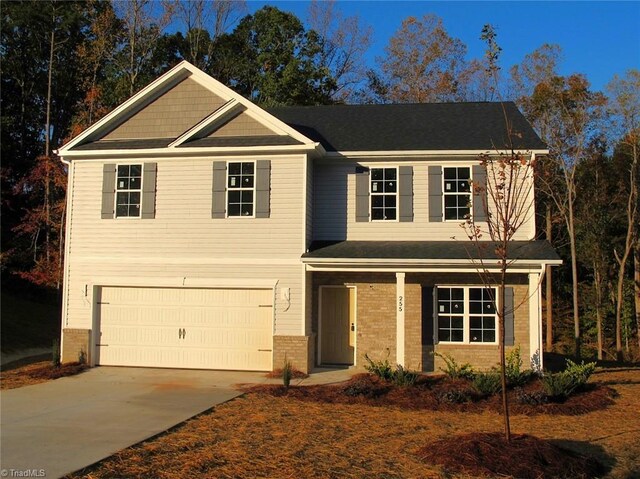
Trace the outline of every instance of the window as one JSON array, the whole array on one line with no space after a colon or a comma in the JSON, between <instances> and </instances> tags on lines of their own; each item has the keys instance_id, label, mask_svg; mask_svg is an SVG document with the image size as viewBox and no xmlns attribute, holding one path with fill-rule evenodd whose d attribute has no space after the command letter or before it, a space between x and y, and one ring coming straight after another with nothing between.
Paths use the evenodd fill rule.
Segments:
<instances>
[{"instance_id":1,"label":"window","mask_svg":"<svg viewBox=\"0 0 640 479\"><path fill-rule=\"evenodd\" d=\"M142 164L134 165L117 165L116 191L116 217L140 217L142 189Z\"/></svg>"},{"instance_id":2,"label":"window","mask_svg":"<svg viewBox=\"0 0 640 479\"><path fill-rule=\"evenodd\" d=\"M468 218L470 214L471 197L470 174L470 167L444 167L443 171L444 185L443 189L444 195L444 220L462 220Z\"/></svg>"},{"instance_id":3,"label":"window","mask_svg":"<svg viewBox=\"0 0 640 479\"><path fill-rule=\"evenodd\" d=\"M497 322L495 302L496 290L492 288L470 287L437 287L437 318L438 340L442 342L467 343L496 343L496 326Z\"/></svg>"},{"instance_id":4,"label":"window","mask_svg":"<svg viewBox=\"0 0 640 479\"><path fill-rule=\"evenodd\" d=\"M241 216L254 216L254 195L255 173L255 164L252 162L231 162L228 164L227 201L227 206L228 216L232 217Z\"/></svg>"},{"instance_id":5,"label":"window","mask_svg":"<svg viewBox=\"0 0 640 479\"><path fill-rule=\"evenodd\" d=\"M397 168L372 168L370 172L371 220L396 220L397 216Z\"/></svg>"}]
</instances>

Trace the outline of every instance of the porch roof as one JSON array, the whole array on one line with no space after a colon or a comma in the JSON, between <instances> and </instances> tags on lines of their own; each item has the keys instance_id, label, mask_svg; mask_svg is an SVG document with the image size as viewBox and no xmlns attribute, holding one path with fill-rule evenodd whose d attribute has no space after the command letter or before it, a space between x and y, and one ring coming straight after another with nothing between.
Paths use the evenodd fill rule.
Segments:
<instances>
[{"instance_id":1,"label":"porch roof","mask_svg":"<svg viewBox=\"0 0 640 479\"><path fill-rule=\"evenodd\" d=\"M476 263L483 260L494 264L499 259L496 253L496 243L491 242L455 241L317 241L312 243L308 251L301 256L304 263L329 262L341 263L348 262L406 262L416 264L445 264ZM509 243L508 256L510 261L526 263L549 264L561 264L561 260L551 244L545 240L513 241Z\"/></svg>"}]
</instances>

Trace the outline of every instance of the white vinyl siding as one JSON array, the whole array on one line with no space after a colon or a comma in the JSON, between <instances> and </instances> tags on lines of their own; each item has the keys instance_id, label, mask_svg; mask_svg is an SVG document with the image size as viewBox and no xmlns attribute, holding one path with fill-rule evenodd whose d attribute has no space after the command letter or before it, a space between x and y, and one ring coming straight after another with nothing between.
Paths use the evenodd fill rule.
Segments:
<instances>
[{"instance_id":1,"label":"white vinyl siding","mask_svg":"<svg viewBox=\"0 0 640 479\"><path fill-rule=\"evenodd\" d=\"M277 282L275 316L275 333L285 335L299 335L302 328L303 306L300 302L302 295L302 266L299 259L303 251L303 163L307 157L300 155L266 157L271 161L271 213L268 219L245 218L242 222L211 218L212 158L190 159L180 158L157 161L156 219L148 221L101 221L102 161L74 160L69 255L65 262L68 270L66 315L63 321L64 328L90 328L91 283L96 276L122 278L123 282L132 277L149 277L148 285L153 287L155 279L180 278L201 278L222 282L227 279L235 281L272 280ZM291 302L280 299L279 288L291 288Z\"/></svg>"},{"instance_id":2,"label":"white vinyl siding","mask_svg":"<svg viewBox=\"0 0 640 479\"><path fill-rule=\"evenodd\" d=\"M451 165L470 166L476 163L473 158L462 160L428 158L397 161L398 166L407 165L413 166L413 222L356 222L356 192L355 169L357 165L372 168L389 164L389 160L382 162L343 159L317 160L314 170L314 240L367 240L428 241L447 241L454 237L460 240L468 239L459 224L463 221L429 222L428 165ZM532 214L530 218L516 234L514 240L526 240L533 239L536 232Z\"/></svg>"}]
</instances>

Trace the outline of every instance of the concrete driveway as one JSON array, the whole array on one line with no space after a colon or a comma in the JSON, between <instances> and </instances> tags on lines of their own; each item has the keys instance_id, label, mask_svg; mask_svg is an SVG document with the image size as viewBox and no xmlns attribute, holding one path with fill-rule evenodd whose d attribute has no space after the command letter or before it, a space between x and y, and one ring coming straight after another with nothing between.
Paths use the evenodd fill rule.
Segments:
<instances>
[{"instance_id":1,"label":"concrete driveway","mask_svg":"<svg viewBox=\"0 0 640 479\"><path fill-rule=\"evenodd\" d=\"M214 406L242 394L232 386L239 383L266 383L265 373L98 367L77 376L63 378L46 383L0 392L1 432L0 468L2 477L39 477L56 478L92 464L120 450L166 430Z\"/></svg>"}]
</instances>

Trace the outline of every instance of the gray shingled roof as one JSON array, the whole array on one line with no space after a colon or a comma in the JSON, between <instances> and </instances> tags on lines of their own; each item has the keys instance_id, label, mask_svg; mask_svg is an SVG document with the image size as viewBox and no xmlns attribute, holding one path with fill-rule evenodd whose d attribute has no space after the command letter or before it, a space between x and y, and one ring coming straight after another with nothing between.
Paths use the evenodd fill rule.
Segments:
<instances>
[{"instance_id":1,"label":"gray shingled roof","mask_svg":"<svg viewBox=\"0 0 640 479\"><path fill-rule=\"evenodd\" d=\"M422 150L487 150L508 148L512 146L516 149L547 149L513 102L462 102L454 103L309 106L305 107L279 107L266 110L314 141L320 141L327 151L365 151ZM508 140L505 115L512 127L513 146Z\"/></svg>"},{"instance_id":2,"label":"gray shingled roof","mask_svg":"<svg viewBox=\"0 0 640 479\"><path fill-rule=\"evenodd\" d=\"M339 242L314 242L307 253L303 254L302 258L313 259L344 259L393 260L397 259L422 260L457 260L480 259L493 260L497 259L494 243L488 242L480 242L481 248L471 241L341 241ZM560 261L559 257L554 249L548 241L514 241L510 243L509 259L540 261Z\"/></svg>"}]
</instances>

